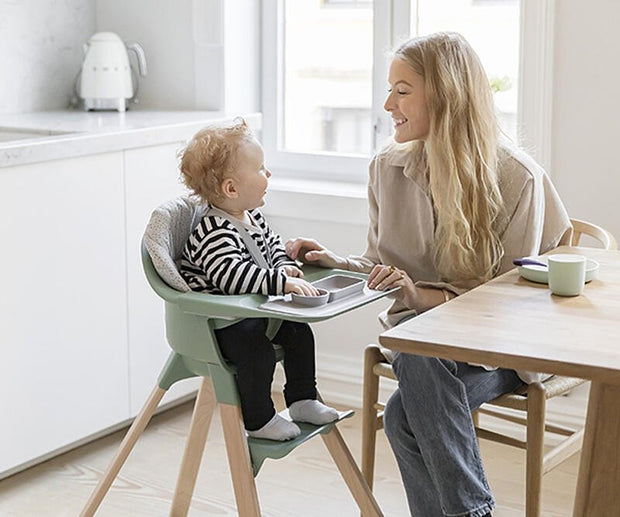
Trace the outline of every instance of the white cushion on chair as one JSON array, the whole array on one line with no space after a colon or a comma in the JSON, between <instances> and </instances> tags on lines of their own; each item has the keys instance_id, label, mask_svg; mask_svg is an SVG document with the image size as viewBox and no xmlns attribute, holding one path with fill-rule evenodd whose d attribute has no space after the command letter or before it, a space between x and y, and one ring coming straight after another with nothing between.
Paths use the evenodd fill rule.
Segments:
<instances>
[{"instance_id":1,"label":"white cushion on chair","mask_svg":"<svg viewBox=\"0 0 620 517\"><path fill-rule=\"evenodd\" d=\"M154 266L160 276L170 287L183 292L191 291L179 272L179 265L183 249L191 233L203 217L205 205L197 198L193 196L180 196L161 205L154 210L145 231L145 243Z\"/></svg>"}]
</instances>

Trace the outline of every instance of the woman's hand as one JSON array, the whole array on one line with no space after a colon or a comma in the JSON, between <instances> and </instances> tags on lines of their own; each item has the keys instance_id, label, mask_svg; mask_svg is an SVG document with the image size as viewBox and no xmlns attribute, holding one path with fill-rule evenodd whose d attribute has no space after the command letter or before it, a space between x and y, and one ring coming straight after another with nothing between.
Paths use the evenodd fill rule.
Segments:
<instances>
[{"instance_id":1,"label":"woman's hand","mask_svg":"<svg viewBox=\"0 0 620 517\"><path fill-rule=\"evenodd\" d=\"M428 287L417 287L412 279L403 271L391 266L381 265L377 265L372 269L367 282L369 288L379 290L387 290L399 287L401 288L390 295L400 302L409 309L413 309L420 313L424 312L445 302L454 297L454 295L443 289Z\"/></svg>"},{"instance_id":2,"label":"woman's hand","mask_svg":"<svg viewBox=\"0 0 620 517\"><path fill-rule=\"evenodd\" d=\"M304 278L304 273L298 267L294 266L287 265L280 268L285 274L288 277L293 277Z\"/></svg>"},{"instance_id":3,"label":"woman's hand","mask_svg":"<svg viewBox=\"0 0 620 517\"><path fill-rule=\"evenodd\" d=\"M403 271L392 266L379 264L374 266L369 275L367 282L368 288L383 291L401 287L391 295L398 300L410 309L417 309L419 294L419 290L415 285L412 279Z\"/></svg>"},{"instance_id":4,"label":"woman's hand","mask_svg":"<svg viewBox=\"0 0 620 517\"><path fill-rule=\"evenodd\" d=\"M298 238L288 240L285 245L285 249L288 256L294 260L299 260L307 264L311 264L321 266L327 268L347 268L347 264L346 260L327 249L315 240L306 238Z\"/></svg>"},{"instance_id":5,"label":"woman's hand","mask_svg":"<svg viewBox=\"0 0 620 517\"><path fill-rule=\"evenodd\" d=\"M284 291L285 293L289 293L293 292L297 294L309 296L317 296L319 293L318 289L308 282L300 278L294 277L288 277L285 284Z\"/></svg>"}]
</instances>

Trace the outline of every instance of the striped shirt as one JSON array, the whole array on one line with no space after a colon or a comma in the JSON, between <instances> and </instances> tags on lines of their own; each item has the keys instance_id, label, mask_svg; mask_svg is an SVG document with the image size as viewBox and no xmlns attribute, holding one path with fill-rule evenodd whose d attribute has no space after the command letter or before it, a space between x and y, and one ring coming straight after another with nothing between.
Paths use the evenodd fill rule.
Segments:
<instances>
[{"instance_id":1,"label":"striped shirt","mask_svg":"<svg viewBox=\"0 0 620 517\"><path fill-rule=\"evenodd\" d=\"M218 294L254 294L275 295L284 294L286 275L279 267L296 264L287 256L280 237L271 230L260 211L255 209L247 212L254 226L244 224L270 268L261 268L256 264L237 229L226 219L216 215L207 215L200 222L190 236L184 248L181 261L181 274L192 290Z\"/></svg>"}]
</instances>

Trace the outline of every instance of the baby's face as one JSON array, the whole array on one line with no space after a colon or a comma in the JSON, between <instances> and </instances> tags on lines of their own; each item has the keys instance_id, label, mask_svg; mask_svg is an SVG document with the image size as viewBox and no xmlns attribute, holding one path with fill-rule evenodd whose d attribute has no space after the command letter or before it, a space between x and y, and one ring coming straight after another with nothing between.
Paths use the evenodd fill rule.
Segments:
<instances>
[{"instance_id":1,"label":"baby's face","mask_svg":"<svg viewBox=\"0 0 620 517\"><path fill-rule=\"evenodd\" d=\"M255 140L241 144L234 177L236 181L239 194L238 201L242 210L250 210L264 205L264 197L266 193L269 178L272 174L265 168L263 151L260 144Z\"/></svg>"}]
</instances>

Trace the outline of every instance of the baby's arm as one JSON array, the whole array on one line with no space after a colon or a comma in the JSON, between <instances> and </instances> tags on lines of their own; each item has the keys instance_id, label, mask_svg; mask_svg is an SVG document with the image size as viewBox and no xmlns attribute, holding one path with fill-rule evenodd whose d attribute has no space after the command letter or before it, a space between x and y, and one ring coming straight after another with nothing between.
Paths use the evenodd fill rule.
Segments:
<instances>
[{"instance_id":1,"label":"baby's arm","mask_svg":"<svg viewBox=\"0 0 620 517\"><path fill-rule=\"evenodd\" d=\"M214 277L218 279L217 286L224 294L241 294L258 293L268 295L278 295L293 292L304 295L317 295L318 291L314 286L297 275L287 275L283 269L271 269L261 268L252 261L243 260L239 253L237 258L221 262L221 267L214 270ZM296 270L301 274L300 270L292 266L284 266ZM220 270L225 274L219 274Z\"/></svg>"},{"instance_id":2,"label":"baby's arm","mask_svg":"<svg viewBox=\"0 0 620 517\"><path fill-rule=\"evenodd\" d=\"M300 269L296 266L286 265L279 268L285 273L287 277L296 277L303 278L304 274L301 269Z\"/></svg>"}]
</instances>

